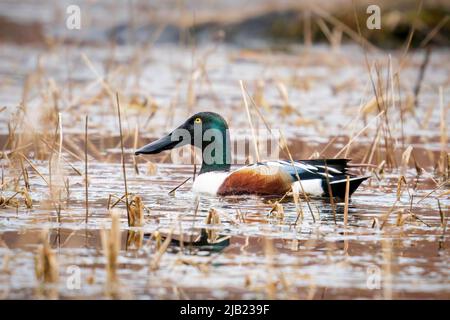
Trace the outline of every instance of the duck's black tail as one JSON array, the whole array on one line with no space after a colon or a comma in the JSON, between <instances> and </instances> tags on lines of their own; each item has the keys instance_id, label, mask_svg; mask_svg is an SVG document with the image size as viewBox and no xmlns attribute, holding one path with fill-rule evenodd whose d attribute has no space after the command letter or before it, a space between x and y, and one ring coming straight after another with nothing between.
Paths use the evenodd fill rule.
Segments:
<instances>
[{"instance_id":1,"label":"duck's black tail","mask_svg":"<svg viewBox=\"0 0 450 320\"><path fill-rule=\"evenodd\" d=\"M322 180L322 187L325 192L325 196L330 197L330 188L333 197L336 197L344 199L345 197L347 176L336 176L329 180L329 187L326 179ZM361 183L371 176L360 176L362 177L349 176L349 196L358 188Z\"/></svg>"}]
</instances>

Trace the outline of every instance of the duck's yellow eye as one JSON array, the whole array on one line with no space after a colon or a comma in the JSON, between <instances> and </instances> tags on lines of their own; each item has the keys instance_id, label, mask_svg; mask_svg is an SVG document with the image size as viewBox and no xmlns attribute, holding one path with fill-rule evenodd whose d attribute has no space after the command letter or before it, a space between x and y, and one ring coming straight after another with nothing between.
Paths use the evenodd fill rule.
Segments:
<instances>
[{"instance_id":1,"label":"duck's yellow eye","mask_svg":"<svg viewBox=\"0 0 450 320\"><path fill-rule=\"evenodd\" d=\"M203 123L202 122L201 118L198 117L193 121L197 124Z\"/></svg>"}]
</instances>

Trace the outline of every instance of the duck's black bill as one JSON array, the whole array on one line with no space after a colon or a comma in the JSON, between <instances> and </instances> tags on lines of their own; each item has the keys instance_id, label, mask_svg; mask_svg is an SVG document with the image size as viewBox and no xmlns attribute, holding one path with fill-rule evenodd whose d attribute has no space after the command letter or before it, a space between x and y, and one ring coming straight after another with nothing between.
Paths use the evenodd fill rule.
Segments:
<instances>
[{"instance_id":1,"label":"duck's black bill","mask_svg":"<svg viewBox=\"0 0 450 320\"><path fill-rule=\"evenodd\" d=\"M156 154L161 152L167 150L173 149L179 142L180 141L172 141L172 135L170 134L153 142L135 151L135 155L146 154Z\"/></svg>"}]
</instances>

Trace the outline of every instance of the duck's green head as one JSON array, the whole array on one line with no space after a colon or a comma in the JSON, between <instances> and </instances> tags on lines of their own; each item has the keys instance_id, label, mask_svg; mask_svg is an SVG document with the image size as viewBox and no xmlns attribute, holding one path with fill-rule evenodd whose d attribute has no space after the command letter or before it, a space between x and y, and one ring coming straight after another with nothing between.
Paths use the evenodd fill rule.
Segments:
<instances>
[{"instance_id":1,"label":"duck's green head","mask_svg":"<svg viewBox=\"0 0 450 320\"><path fill-rule=\"evenodd\" d=\"M190 117L181 125L167 135L135 151L135 155L144 154L156 154L168 150L186 145L192 145L202 149L202 153L203 163L201 172L217 170L228 170L230 166L230 154L228 125L225 120L219 114L211 112L200 112Z\"/></svg>"}]
</instances>

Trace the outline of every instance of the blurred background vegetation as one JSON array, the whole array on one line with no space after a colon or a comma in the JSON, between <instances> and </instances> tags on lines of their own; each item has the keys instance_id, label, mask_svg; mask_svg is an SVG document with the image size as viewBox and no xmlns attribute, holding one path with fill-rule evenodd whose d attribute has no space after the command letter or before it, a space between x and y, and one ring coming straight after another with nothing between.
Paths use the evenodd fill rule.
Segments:
<instances>
[{"instance_id":1,"label":"blurred background vegetation","mask_svg":"<svg viewBox=\"0 0 450 320\"><path fill-rule=\"evenodd\" d=\"M252 1L197 0L193 1L150 1L138 0L116 1L107 0L97 1L79 0L75 1L26 0L22 1L2 0L0 4L0 41L46 45L51 45L58 41L85 43L108 42L112 40L118 43L177 42L188 44L214 41L218 39L245 47L257 46L261 43L279 45L294 43L311 43L356 40L358 28L356 18L360 26L361 35L376 47L392 49L401 46L411 34L411 47L415 48L427 45L450 46L450 23L449 19L450 1L438 0L416 1L412 0L394 1L381 0L285 1L266 0ZM82 27L79 33L65 28L66 9L69 4L80 5L82 17ZM369 30L366 26L366 21L369 15L366 11L367 6L377 4L381 10L381 30Z\"/></svg>"}]
</instances>

